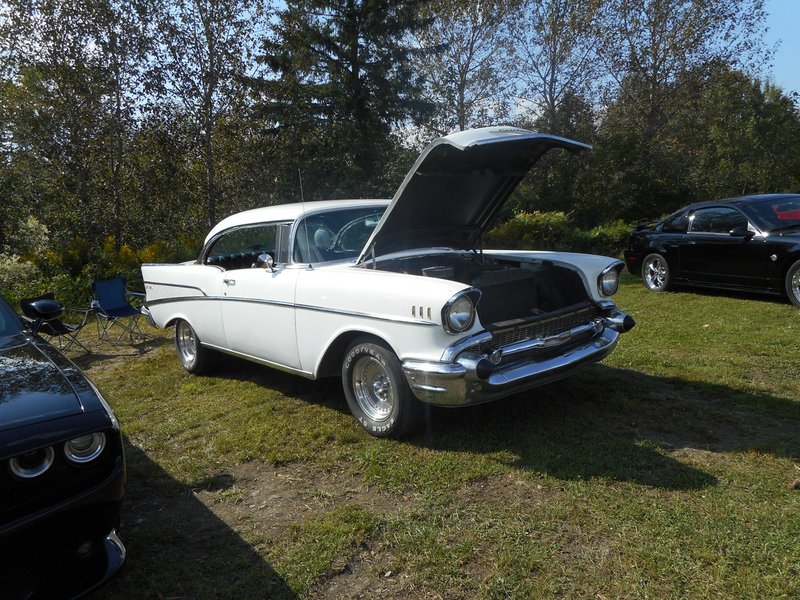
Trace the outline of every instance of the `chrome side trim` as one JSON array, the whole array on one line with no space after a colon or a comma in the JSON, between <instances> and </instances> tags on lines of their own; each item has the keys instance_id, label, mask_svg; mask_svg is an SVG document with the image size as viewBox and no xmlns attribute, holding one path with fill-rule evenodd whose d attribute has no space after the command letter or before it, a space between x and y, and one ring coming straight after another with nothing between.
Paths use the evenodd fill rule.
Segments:
<instances>
[{"instance_id":1,"label":"chrome side trim","mask_svg":"<svg viewBox=\"0 0 800 600\"><path fill-rule=\"evenodd\" d=\"M328 313L383 321L403 323L415 325L438 327L437 323L423 319L407 317L383 315L375 313L370 313L357 311L353 311L309 305L298 304L294 307L300 310L308 310Z\"/></svg>"},{"instance_id":2,"label":"chrome side trim","mask_svg":"<svg viewBox=\"0 0 800 600\"><path fill-rule=\"evenodd\" d=\"M390 322L395 322L421 326L438 327L437 323L423 319L416 319L408 317L387 315L340 309L310 305L296 304L289 302L264 300L252 298L237 298L213 296L187 296L153 300L147 303L150 307L163 304L196 301L216 301L248 303L259 304L319 312Z\"/></svg>"},{"instance_id":3,"label":"chrome side trim","mask_svg":"<svg viewBox=\"0 0 800 600\"><path fill-rule=\"evenodd\" d=\"M196 290L203 294L204 297L208 295L200 288L195 286L182 284L178 284L166 283L150 281L144 281L143 284L146 288L147 285L155 285L168 287L188 289Z\"/></svg>"}]
</instances>

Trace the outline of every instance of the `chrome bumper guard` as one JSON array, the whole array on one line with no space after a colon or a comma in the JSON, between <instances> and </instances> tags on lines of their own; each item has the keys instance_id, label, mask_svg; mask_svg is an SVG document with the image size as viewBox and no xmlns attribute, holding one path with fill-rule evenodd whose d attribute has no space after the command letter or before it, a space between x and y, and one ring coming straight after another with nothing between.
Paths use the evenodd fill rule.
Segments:
<instances>
[{"instance_id":1,"label":"chrome bumper guard","mask_svg":"<svg viewBox=\"0 0 800 600\"><path fill-rule=\"evenodd\" d=\"M405 376L415 396L425 403L447 406L478 404L511 395L567 376L580 366L601 360L613 350L620 334L631 329L636 324L631 316L614 308L589 323L550 337L523 341L502 348L502 356L495 354L491 356L474 352L461 352L452 362L405 360L402 365ZM559 355L537 360L536 356L524 356L539 350L555 349L564 345L565 351ZM463 341L457 347L467 346Z\"/></svg>"},{"instance_id":2,"label":"chrome bumper guard","mask_svg":"<svg viewBox=\"0 0 800 600\"><path fill-rule=\"evenodd\" d=\"M140 309L140 313L145 317L148 322L153 328L157 328L156 324L150 310L148 306L142 306Z\"/></svg>"}]
</instances>

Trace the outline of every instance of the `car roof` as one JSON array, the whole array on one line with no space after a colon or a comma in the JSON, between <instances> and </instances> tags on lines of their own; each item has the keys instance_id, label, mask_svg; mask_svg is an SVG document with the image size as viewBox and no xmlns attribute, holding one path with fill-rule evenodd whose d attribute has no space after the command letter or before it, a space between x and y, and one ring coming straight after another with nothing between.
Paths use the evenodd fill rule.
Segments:
<instances>
[{"instance_id":1,"label":"car roof","mask_svg":"<svg viewBox=\"0 0 800 600\"><path fill-rule=\"evenodd\" d=\"M785 194L761 194L724 198L716 200L706 201L691 204L686 206L682 211L687 210L694 210L710 206L728 205L735 206L740 206L747 205L762 201L779 200L789 198L794 198L800 196L800 194L783 193Z\"/></svg>"},{"instance_id":2,"label":"car roof","mask_svg":"<svg viewBox=\"0 0 800 600\"><path fill-rule=\"evenodd\" d=\"M259 223L282 221L294 221L304 215L335 209L340 209L374 206L388 206L389 199L348 199L346 200L328 200L281 204L273 205L254 209L234 214L224 219L215 225L206 237L206 242L222 231L235 227Z\"/></svg>"}]
</instances>

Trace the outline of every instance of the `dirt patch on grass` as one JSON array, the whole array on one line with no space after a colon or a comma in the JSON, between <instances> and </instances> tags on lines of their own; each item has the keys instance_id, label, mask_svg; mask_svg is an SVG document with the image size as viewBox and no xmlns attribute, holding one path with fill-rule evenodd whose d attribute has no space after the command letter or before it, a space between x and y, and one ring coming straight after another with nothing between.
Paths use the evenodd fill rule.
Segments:
<instances>
[{"instance_id":1,"label":"dirt patch on grass","mask_svg":"<svg viewBox=\"0 0 800 600\"><path fill-rule=\"evenodd\" d=\"M324 471L312 466L295 464L278 466L261 462L250 462L237 465L225 472L200 484L196 492L197 497L211 508L218 516L231 523L246 523L257 526L266 533L279 534L292 524L305 521L316 514L321 514L342 503L351 502L378 514L390 516L400 510L409 503L409 499L397 498L370 488L349 472L336 470Z\"/></svg>"},{"instance_id":2,"label":"dirt patch on grass","mask_svg":"<svg viewBox=\"0 0 800 600\"><path fill-rule=\"evenodd\" d=\"M415 500L410 496L397 496L374 489L350 472L341 470L325 470L304 464L274 465L260 461L240 464L201 483L194 493L220 520L228 524L244 538L254 531L260 541L255 546L278 544L283 537L292 535L292 527L308 521L344 504L354 504L386 520L414 508ZM413 577L397 567L397 561L387 546L380 540L371 540L346 556L339 556L333 562L328 572L309 593L310 598L356 599L361 598L392 598L425 599L439 597L418 590Z\"/></svg>"}]
</instances>

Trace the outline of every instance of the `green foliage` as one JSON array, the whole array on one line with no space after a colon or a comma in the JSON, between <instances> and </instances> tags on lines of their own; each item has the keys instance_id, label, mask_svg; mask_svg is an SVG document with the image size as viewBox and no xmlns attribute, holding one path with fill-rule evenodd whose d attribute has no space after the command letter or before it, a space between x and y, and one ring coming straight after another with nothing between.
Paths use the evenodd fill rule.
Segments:
<instances>
[{"instance_id":1,"label":"green foliage","mask_svg":"<svg viewBox=\"0 0 800 600\"><path fill-rule=\"evenodd\" d=\"M393 134L393 128L419 118L429 108L421 98L420 81L413 68L413 58L417 51L407 37L424 22L416 2L384 0L374 1L355 0L347 3L324 0L293 0L278 12L272 34L264 41L264 53L257 59L272 71L268 76L252 80L251 85L259 100L254 110L264 125L266 150L278 164L278 184L286 190L283 196L298 197L300 171L307 199L389 196L400 181L388 181L384 166L399 149L399 141Z\"/></svg>"},{"instance_id":2,"label":"green foliage","mask_svg":"<svg viewBox=\"0 0 800 600\"><path fill-rule=\"evenodd\" d=\"M569 216L562 212L544 212L535 211L518 213L511 219L489 231L484 242L488 246L512 249L537 250L552 250L591 253L617 257L621 256L631 230L631 225L621 220L614 221L586 230L576 227Z\"/></svg>"}]
</instances>

